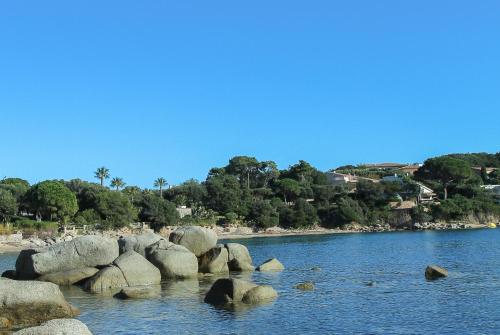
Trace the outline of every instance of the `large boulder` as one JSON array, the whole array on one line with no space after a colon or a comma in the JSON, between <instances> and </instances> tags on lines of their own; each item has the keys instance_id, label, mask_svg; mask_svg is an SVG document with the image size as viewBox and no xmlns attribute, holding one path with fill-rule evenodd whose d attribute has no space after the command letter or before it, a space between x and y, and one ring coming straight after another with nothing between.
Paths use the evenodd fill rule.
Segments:
<instances>
[{"instance_id":1,"label":"large boulder","mask_svg":"<svg viewBox=\"0 0 500 335\"><path fill-rule=\"evenodd\" d=\"M236 257L228 262L228 266L229 270L234 271L240 272L253 271L255 270L255 267L249 263L248 263L244 261L239 261Z\"/></svg>"},{"instance_id":2,"label":"large boulder","mask_svg":"<svg viewBox=\"0 0 500 335\"><path fill-rule=\"evenodd\" d=\"M146 249L146 258L160 270L162 278L165 279L185 278L196 277L198 272L198 260L194 254L186 248L180 245L175 244L165 240L160 240Z\"/></svg>"},{"instance_id":3,"label":"large boulder","mask_svg":"<svg viewBox=\"0 0 500 335\"><path fill-rule=\"evenodd\" d=\"M163 237L152 232L148 232L138 235L129 236L123 237L123 236L118 239L119 248L120 254L127 252L132 250L138 253L144 257L146 257L146 248L160 240Z\"/></svg>"},{"instance_id":4,"label":"large boulder","mask_svg":"<svg viewBox=\"0 0 500 335\"><path fill-rule=\"evenodd\" d=\"M73 318L79 314L78 310L70 305L65 299L59 288L56 284L46 282L30 281L16 281L8 279L2 279L0 282L0 316L4 319L3 323L10 324L14 327L25 327L39 324L48 320L59 318Z\"/></svg>"},{"instance_id":5,"label":"large boulder","mask_svg":"<svg viewBox=\"0 0 500 335\"><path fill-rule=\"evenodd\" d=\"M79 269L60 272L51 273L43 275L37 278L38 281L52 282L53 283L62 286L68 286L82 282L82 281L91 277L95 275L99 270L93 267Z\"/></svg>"},{"instance_id":6,"label":"large boulder","mask_svg":"<svg viewBox=\"0 0 500 335\"><path fill-rule=\"evenodd\" d=\"M257 304L271 301L277 298L278 294L271 286L265 285L261 285L263 286L258 286L253 288L246 292L241 301L248 304Z\"/></svg>"},{"instance_id":7,"label":"large boulder","mask_svg":"<svg viewBox=\"0 0 500 335\"><path fill-rule=\"evenodd\" d=\"M39 326L24 329L14 333L14 335L93 335L90 331L87 326L80 321L75 319L55 319L46 322Z\"/></svg>"},{"instance_id":8,"label":"large boulder","mask_svg":"<svg viewBox=\"0 0 500 335\"><path fill-rule=\"evenodd\" d=\"M264 272L267 271L281 271L285 269L282 263L277 260L276 258L273 258L266 261L258 267L256 268L258 269L255 270Z\"/></svg>"},{"instance_id":9,"label":"large boulder","mask_svg":"<svg viewBox=\"0 0 500 335\"><path fill-rule=\"evenodd\" d=\"M198 262L199 267L198 271L202 273L211 273L213 274L229 272L228 263L228 250L223 246L219 245L211 249L203 255L199 257Z\"/></svg>"},{"instance_id":10,"label":"large boulder","mask_svg":"<svg viewBox=\"0 0 500 335\"><path fill-rule=\"evenodd\" d=\"M198 257L202 255L208 251L212 248L216 246L217 242L217 234L212 230L207 228L196 226L179 227L169 235L169 240L174 243L185 247L192 252Z\"/></svg>"},{"instance_id":11,"label":"large boulder","mask_svg":"<svg viewBox=\"0 0 500 335\"><path fill-rule=\"evenodd\" d=\"M436 265L431 265L426 268L425 274L425 278L428 280L434 280L448 276L448 271L445 269Z\"/></svg>"},{"instance_id":12,"label":"large boulder","mask_svg":"<svg viewBox=\"0 0 500 335\"><path fill-rule=\"evenodd\" d=\"M233 259L237 259L241 262L245 262L251 264L252 264L252 259L250 254L246 246L243 245L238 243L229 243L225 244L225 246L228 250L229 262Z\"/></svg>"},{"instance_id":13,"label":"large boulder","mask_svg":"<svg viewBox=\"0 0 500 335\"><path fill-rule=\"evenodd\" d=\"M86 282L85 287L87 290L94 293L116 288L132 286L155 285L160 284L161 280L161 275L159 270L152 264L143 257L134 251L128 251L117 258L113 263L113 264L101 270L93 277Z\"/></svg>"},{"instance_id":14,"label":"large boulder","mask_svg":"<svg viewBox=\"0 0 500 335\"><path fill-rule=\"evenodd\" d=\"M228 261L229 270L234 271L253 271L254 269L252 263L252 259L248 250L246 246L236 243L228 243L224 246L228 249L228 257L229 263Z\"/></svg>"},{"instance_id":15,"label":"large boulder","mask_svg":"<svg viewBox=\"0 0 500 335\"><path fill-rule=\"evenodd\" d=\"M245 294L251 289L258 286L257 285L243 280L232 278L223 278L217 280L212 286L206 295L204 301L207 303L214 305L223 305L237 302L241 302Z\"/></svg>"},{"instance_id":16,"label":"large boulder","mask_svg":"<svg viewBox=\"0 0 500 335\"><path fill-rule=\"evenodd\" d=\"M20 278L25 279L31 279L41 275L58 272L62 272L89 267L96 267L108 265L119 255L119 250L117 240L99 236L89 235L76 238L70 241L55 244L48 247L24 250L20 254L16 262L16 270Z\"/></svg>"}]
</instances>

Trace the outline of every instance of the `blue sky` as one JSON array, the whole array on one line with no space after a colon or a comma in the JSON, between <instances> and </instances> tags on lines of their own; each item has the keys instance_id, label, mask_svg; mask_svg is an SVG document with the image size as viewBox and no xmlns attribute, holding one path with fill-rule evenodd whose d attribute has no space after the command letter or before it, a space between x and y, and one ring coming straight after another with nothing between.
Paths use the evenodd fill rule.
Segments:
<instances>
[{"instance_id":1,"label":"blue sky","mask_svg":"<svg viewBox=\"0 0 500 335\"><path fill-rule=\"evenodd\" d=\"M250 155L262 160L275 160L282 169L302 158L323 170L350 163L393 161L416 162L431 156L452 152L500 151L500 2L496 1L283 1L51 1L19 0L0 2L0 72L1 176L20 176L33 182L55 178L79 178L92 180L94 170L102 164L129 183L151 188L153 179L161 175L174 184L192 177L203 180L211 167L224 165L233 155Z\"/></svg>"}]
</instances>

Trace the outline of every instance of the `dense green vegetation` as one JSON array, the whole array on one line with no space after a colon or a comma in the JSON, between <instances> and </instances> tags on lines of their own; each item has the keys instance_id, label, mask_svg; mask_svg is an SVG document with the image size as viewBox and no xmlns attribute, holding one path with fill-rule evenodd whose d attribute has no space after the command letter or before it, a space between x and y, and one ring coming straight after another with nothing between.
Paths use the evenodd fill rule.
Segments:
<instances>
[{"instance_id":1,"label":"dense green vegetation","mask_svg":"<svg viewBox=\"0 0 500 335\"><path fill-rule=\"evenodd\" d=\"M156 230L164 226L182 224L240 224L262 228L277 226L296 229L317 225L336 227L351 223L369 225L401 221L402 212L393 209L399 204L413 202L417 205L406 209L404 220L416 222L435 220L460 220L470 216L481 217L500 217L499 196L480 187L484 184L500 184L498 170L485 169L500 166L500 154L455 154L428 159L413 176L404 176L393 182L375 182L361 178L356 184L335 186L329 184L327 174L318 170L305 161L301 161L285 170L279 170L275 162L269 161L260 161L252 157L240 156L232 158L226 166L212 168L204 182L189 180L179 185L167 188L168 183L162 176L152 181L153 189L144 189L134 186L127 186L122 178L111 177L110 171L103 166L95 171L98 184L80 180L50 180L31 185L27 181L17 178L7 178L0 181L0 222L11 222L18 227L30 229L53 227L54 223L84 225L104 229L119 228L138 221L150 223ZM395 171L363 166L343 166L340 170L362 176L375 176L394 175ZM421 189L421 185L425 185L436 191L437 199L424 203L416 203ZM192 208L191 215L180 218L177 208L182 207ZM110 188L103 185L107 179L111 179Z\"/></svg>"}]
</instances>

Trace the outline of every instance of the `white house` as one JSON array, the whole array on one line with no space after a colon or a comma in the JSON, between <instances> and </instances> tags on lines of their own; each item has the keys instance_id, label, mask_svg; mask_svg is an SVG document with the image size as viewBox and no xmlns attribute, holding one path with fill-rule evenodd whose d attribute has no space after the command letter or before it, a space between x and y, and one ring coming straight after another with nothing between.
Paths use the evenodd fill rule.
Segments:
<instances>
[{"instance_id":1,"label":"white house","mask_svg":"<svg viewBox=\"0 0 500 335\"><path fill-rule=\"evenodd\" d=\"M358 179L355 175L347 174L342 174L334 171L332 172L326 172L326 176L328 181L331 185L337 186L344 185L348 183L355 183L359 180Z\"/></svg>"}]
</instances>

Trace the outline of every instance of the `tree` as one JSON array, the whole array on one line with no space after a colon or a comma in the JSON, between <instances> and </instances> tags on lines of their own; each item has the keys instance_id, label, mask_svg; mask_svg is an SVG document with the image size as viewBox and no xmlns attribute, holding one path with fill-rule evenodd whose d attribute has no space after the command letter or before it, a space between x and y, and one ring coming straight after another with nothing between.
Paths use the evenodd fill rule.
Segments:
<instances>
[{"instance_id":1,"label":"tree","mask_svg":"<svg viewBox=\"0 0 500 335\"><path fill-rule=\"evenodd\" d=\"M12 193L6 190L2 189L0 189L0 220L4 222L6 222L10 220L13 216L17 214L18 209L18 205L17 204L16 199Z\"/></svg>"},{"instance_id":2,"label":"tree","mask_svg":"<svg viewBox=\"0 0 500 335\"><path fill-rule=\"evenodd\" d=\"M163 197L163 188L168 184L166 180L162 177L158 177L154 182L154 187L155 187L159 188L160 196L161 197Z\"/></svg>"},{"instance_id":3,"label":"tree","mask_svg":"<svg viewBox=\"0 0 500 335\"><path fill-rule=\"evenodd\" d=\"M43 181L31 187L26 196L28 204L32 211L46 219L52 220L56 219L65 222L75 214L78 210L77 200L75 194L62 183L58 181Z\"/></svg>"},{"instance_id":4,"label":"tree","mask_svg":"<svg viewBox=\"0 0 500 335\"><path fill-rule=\"evenodd\" d=\"M223 214L230 212L234 212L238 213L242 198L242 192L237 178L232 175L219 175L209 178L205 183L205 185L207 192L205 199L205 203L207 207Z\"/></svg>"},{"instance_id":5,"label":"tree","mask_svg":"<svg viewBox=\"0 0 500 335\"><path fill-rule=\"evenodd\" d=\"M101 167L97 169L95 173L95 178L96 178L100 180L100 185L103 186L104 180L110 178L110 176L109 169L108 169L105 167Z\"/></svg>"},{"instance_id":6,"label":"tree","mask_svg":"<svg viewBox=\"0 0 500 335\"><path fill-rule=\"evenodd\" d=\"M279 216L277 210L271 204L269 200L256 200L252 205L248 215L247 220L253 221L257 227L266 228L276 226L279 224Z\"/></svg>"},{"instance_id":7,"label":"tree","mask_svg":"<svg viewBox=\"0 0 500 335\"><path fill-rule=\"evenodd\" d=\"M116 177L111 180L111 187L114 187L117 191L121 188L125 186L125 184L122 178Z\"/></svg>"},{"instance_id":8,"label":"tree","mask_svg":"<svg viewBox=\"0 0 500 335\"><path fill-rule=\"evenodd\" d=\"M153 229L158 230L162 227L170 225L176 225L179 219L179 215L174 204L164 199L154 195L149 194L144 196L140 204L141 210L139 214L139 218L143 221L150 222Z\"/></svg>"},{"instance_id":9,"label":"tree","mask_svg":"<svg viewBox=\"0 0 500 335\"><path fill-rule=\"evenodd\" d=\"M137 211L131 203L127 196L120 192L115 192L106 190L98 193L96 198L95 211L100 215L103 226L110 228L118 228L126 226L135 221L137 217Z\"/></svg>"},{"instance_id":10,"label":"tree","mask_svg":"<svg viewBox=\"0 0 500 335\"><path fill-rule=\"evenodd\" d=\"M10 191L17 201L19 202L26 193L30 187L29 183L26 180L18 178L4 178L4 179L0 181L0 189L4 189Z\"/></svg>"},{"instance_id":11,"label":"tree","mask_svg":"<svg viewBox=\"0 0 500 335\"><path fill-rule=\"evenodd\" d=\"M244 156L236 156L229 161L229 165L225 169L227 173L233 175L238 176L240 183L245 184L247 189L250 189L251 183L251 176L255 177L260 165L256 158L252 157Z\"/></svg>"},{"instance_id":12,"label":"tree","mask_svg":"<svg viewBox=\"0 0 500 335\"><path fill-rule=\"evenodd\" d=\"M296 180L289 178L284 178L286 179L281 179L276 182L276 187L279 193L280 192L283 196L284 201L286 204L288 200L292 200L293 197L297 196L300 192L300 184Z\"/></svg>"},{"instance_id":13,"label":"tree","mask_svg":"<svg viewBox=\"0 0 500 335\"><path fill-rule=\"evenodd\" d=\"M448 188L451 183L460 183L471 177L472 173L471 167L466 161L448 156L440 156L442 157L432 158L425 161L423 166L418 169L415 174L415 177L422 180L428 179L438 181L441 183L444 193L444 200L448 199Z\"/></svg>"}]
</instances>

